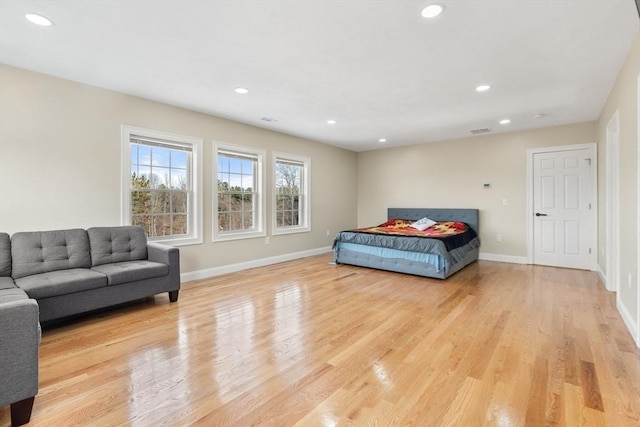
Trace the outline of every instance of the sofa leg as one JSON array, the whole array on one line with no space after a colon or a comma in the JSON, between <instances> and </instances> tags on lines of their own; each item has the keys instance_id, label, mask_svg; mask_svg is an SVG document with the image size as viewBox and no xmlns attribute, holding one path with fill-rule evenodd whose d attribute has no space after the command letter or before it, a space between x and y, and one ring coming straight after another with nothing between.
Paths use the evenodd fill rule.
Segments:
<instances>
[{"instance_id":1,"label":"sofa leg","mask_svg":"<svg viewBox=\"0 0 640 427\"><path fill-rule=\"evenodd\" d=\"M173 291L169 291L169 296L170 302L176 302L178 299L179 290L175 290Z\"/></svg>"},{"instance_id":2,"label":"sofa leg","mask_svg":"<svg viewBox=\"0 0 640 427\"><path fill-rule=\"evenodd\" d=\"M11 419L11 423L12 427L21 425L29 423L31 416L35 396L10 404Z\"/></svg>"}]
</instances>

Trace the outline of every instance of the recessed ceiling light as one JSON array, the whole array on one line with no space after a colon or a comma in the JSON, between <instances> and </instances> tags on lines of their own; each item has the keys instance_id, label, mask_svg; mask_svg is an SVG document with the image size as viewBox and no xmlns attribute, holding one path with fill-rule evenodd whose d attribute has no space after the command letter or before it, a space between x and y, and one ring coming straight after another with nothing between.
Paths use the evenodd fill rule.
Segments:
<instances>
[{"instance_id":1,"label":"recessed ceiling light","mask_svg":"<svg viewBox=\"0 0 640 427\"><path fill-rule=\"evenodd\" d=\"M421 15L425 18L434 18L440 15L444 10L444 6L441 4L431 4L423 9L421 13Z\"/></svg>"},{"instance_id":2,"label":"recessed ceiling light","mask_svg":"<svg viewBox=\"0 0 640 427\"><path fill-rule=\"evenodd\" d=\"M328 119L326 123L330 125L333 125L337 123L337 121L332 119L329 120Z\"/></svg>"},{"instance_id":3,"label":"recessed ceiling light","mask_svg":"<svg viewBox=\"0 0 640 427\"><path fill-rule=\"evenodd\" d=\"M387 139L385 138L382 138L378 139L378 141L379 143L383 143L387 142Z\"/></svg>"},{"instance_id":4,"label":"recessed ceiling light","mask_svg":"<svg viewBox=\"0 0 640 427\"><path fill-rule=\"evenodd\" d=\"M34 24L41 26L47 26L45 27L53 26L54 22L50 19L42 15L37 14L33 13L27 13L26 15L25 13L25 18Z\"/></svg>"},{"instance_id":5,"label":"recessed ceiling light","mask_svg":"<svg viewBox=\"0 0 640 427\"><path fill-rule=\"evenodd\" d=\"M487 90L491 89L491 85L485 84L481 84L483 85L479 85L476 87L476 91L480 92L489 91Z\"/></svg>"},{"instance_id":6,"label":"recessed ceiling light","mask_svg":"<svg viewBox=\"0 0 640 427\"><path fill-rule=\"evenodd\" d=\"M504 125L511 123L511 120L509 119L503 119L499 121L499 124Z\"/></svg>"},{"instance_id":7,"label":"recessed ceiling light","mask_svg":"<svg viewBox=\"0 0 640 427\"><path fill-rule=\"evenodd\" d=\"M235 89L235 92L239 94L246 94L250 91L247 88L239 87Z\"/></svg>"}]
</instances>

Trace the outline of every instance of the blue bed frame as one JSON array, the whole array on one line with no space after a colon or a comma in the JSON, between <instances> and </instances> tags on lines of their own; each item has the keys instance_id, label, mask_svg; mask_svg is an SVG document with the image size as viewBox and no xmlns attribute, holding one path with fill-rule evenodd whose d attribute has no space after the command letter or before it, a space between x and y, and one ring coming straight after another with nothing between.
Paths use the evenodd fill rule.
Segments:
<instances>
[{"instance_id":1,"label":"blue bed frame","mask_svg":"<svg viewBox=\"0 0 640 427\"><path fill-rule=\"evenodd\" d=\"M478 259L479 248L472 249L459 261L439 271L431 264L415 262L399 258L388 258L344 248L336 248L335 255L336 264L347 264L404 273L440 279L446 278ZM427 217L435 221L456 221L465 222L479 234L479 209L411 208L388 208L387 219L403 219L416 220Z\"/></svg>"}]
</instances>

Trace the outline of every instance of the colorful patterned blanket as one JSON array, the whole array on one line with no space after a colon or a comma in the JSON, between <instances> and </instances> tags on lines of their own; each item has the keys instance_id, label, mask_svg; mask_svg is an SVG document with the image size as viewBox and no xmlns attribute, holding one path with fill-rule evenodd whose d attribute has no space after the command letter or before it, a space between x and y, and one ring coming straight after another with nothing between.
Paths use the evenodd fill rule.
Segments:
<instances>
[{"instance_id":1,"label":"colorful patterned blanket","mask_svg":"<svg viewBox=\"0 0 640 427\"><path fill-rule=\"evenodd\" d=\"M352 230L358 232L379 234L424 237L443 237L461 234L471 229L466 223L450 221L446 222L438 222L434 225L422 231L410 226L415 221L402 219L391 219L380 225L372 227L365 227Z\"/></svg>"},{"instance_id":2,"label":"colorful patterned blanket","mask_svg":"<svg viewBox=\"0 0 640 427\"><path fill-rule=\"evenodd\" d=\"M363 233L377 235L402 236L406 237L429 238L440 240L445 244L447 251L463 246L478 236L476 232L469 226L465 223L452 221L442 222L438 222L434 225L422 231L410 226L415 221L402 219L391 219L382 224L372 227L367 227L350 230L354 233Z\"/></svg>"}]
</instances>

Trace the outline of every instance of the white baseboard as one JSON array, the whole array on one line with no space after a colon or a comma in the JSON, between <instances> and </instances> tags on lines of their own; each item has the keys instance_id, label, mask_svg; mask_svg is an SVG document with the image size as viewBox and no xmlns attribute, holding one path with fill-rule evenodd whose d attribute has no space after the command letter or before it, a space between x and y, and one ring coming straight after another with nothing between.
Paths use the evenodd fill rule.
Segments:
<instances>
[{"instance_id":1,"label":"white baseboard","mask_svg":"<svg viewBox=\"0 0 640 427\"><path fill-rule=\"evenodd\" d=\"M273 264L289 261L306 257L318 255L331 252L331 247L324 247L304 251L286 254L238 263L189 272L181 274L181 281L184 282L195 280L199 280L220 275Z\"/></svg>"},{"instance_id":2,"label":"white baseboard","mask_svg":"<svg viewBox=\"0 0 640 427\"><path fill-rule=\"evenodd\" d=\"M619 299L616 300L616 306L620 315L633 339L638 347L640 348L640 336L637 325L634 321L633 318L625 306L621 303Z\"/></svg>"},{"instance_id":3,"label":"white baseboard","mask_svg":"<svg viewBox=\"0 0 640 427\"><path fill-rule=\"evenodd\" d=\"M527 257L516 256L504 255L500 254L480 253L478 258L481 260L503 262L507 263L524 264L528 264Z\"/></svg>"},{"instance_id":4,"label":"white baseboard","mask_svg":"<svg viewBox=\"0 0 640 427\"><path fill-rule=\"evenodd\" d=\"M601 265L596 264L596 268L595 270L598 275L601 282L605 290L607 290L607 282L605 273L602 270L600 266Z\"/></svg>"},{"instance_id":5,"label":"white baseboard","mask_svg":"<svg viewBox=\"0 0 640 427\"><path fill-rule=\"evenodd\" d=\"M640 348L640 332L638 329L638 325L634 322L633 317L627 309L621 302L618 295L616 295L616 307L624 323L632 337L638 348ZM607 281L606 276L599 265L596 265L596 271L602 283L605 290L609 292L616 292L607 290Z\"/></svg>"}]
</instances>

